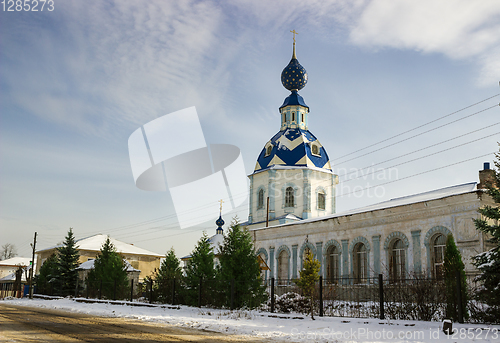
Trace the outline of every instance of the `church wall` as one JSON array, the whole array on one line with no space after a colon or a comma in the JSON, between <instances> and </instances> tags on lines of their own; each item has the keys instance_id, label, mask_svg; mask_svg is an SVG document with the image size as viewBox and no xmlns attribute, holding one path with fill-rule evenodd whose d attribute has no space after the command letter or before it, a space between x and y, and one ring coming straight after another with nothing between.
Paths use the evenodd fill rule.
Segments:
<instances>
[{"instance_id":1,"label":"church wall","mask_svg":"<svg viewBox=\"0 0 500 343\"><path fill-rule=\"evenodd\" d=\"M308 169L273 169L252 175L251 200L251 207L250 212L252 219L252 223L266 221L266 200L269 195L270 201L270 220L288 213L291 213L300 218L308 218L319 217L334 213L335 209L334 198L334 188L332 185L335 176L330 174ZM285 200L286 188L290 186L294 188L294 207L285 207ZM319 190L324 190L326 197L325 206L325 210L319 210L317 205L317 194ZM258 194L262 188L264 191L264 207L258 209Z\"/></svg>"},{"instance_id":2,"label":"church wall","mask_svg":"<svg viewBox=\"0 0 500 343\"><path fill-rule=\"evenodd\" d=\"M265 250L269 257L273 256L274 261L266 261L272 268L268 276L277 276L278 260L278 250L286 248L290 251L289 276L296 277L300 269L303 251L307 245L321 262L321 272L325 277L325 257L328 247L332 245L337 246L341 253L340 262L340 271L342 276L352 276L353 270L353 247L358 242L364 242L368 251L368 277L373 277L382 272L387 276L390 244L392 239L398 238L403 241L405 254L405 269L408 274L425 273L430 276L431 259L429 243L434 233L453 234L467 270L472 272L474 268L471 264L470 257L485 250L483 235L476 230L472 218L478 218L477 208L484 205L484 201L479 199L474 192L429 201L343 216L291 225L281 225L273 227L252 230L257 250Z\"/></svg>"}]
</instances>

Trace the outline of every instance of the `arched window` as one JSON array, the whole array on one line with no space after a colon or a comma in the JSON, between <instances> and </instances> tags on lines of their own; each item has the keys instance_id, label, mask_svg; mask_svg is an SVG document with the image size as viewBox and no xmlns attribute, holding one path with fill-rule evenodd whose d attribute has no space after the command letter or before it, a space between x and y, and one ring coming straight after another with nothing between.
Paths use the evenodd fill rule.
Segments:
<instances>
[{"instance_id":1,"label":"arched window","mask_svg":"<svg viewBox=\"0 0 500 343\"><path fill-rule=\"evenodd\" d=\"M304 265L304 262L306 261L306 257L308 253L312 253L311 249L309 247L305 247L305 248L302 255L302 269Z\"/></svg>"},{"instance_id":2,"label":"arched window","mask_svg":"<svg viewBox=\"0 0 500 343\"><path fill-rule=\"evenodd\" d=\"M320 155L320 153L319 149L317 145L313 144L311 148L312 154L316 155Z\"/></svg>"},{"instance_id":3,"label":"arched window","mask_svg":"<svg viewBox=\"0 0 500 343\"><path fill-rule=\"evenodd\" d=\"M272 145L269 145L266 149L266 151L265 156L269 156L271 154L273 146L272 148Z\"/></svg>"},{"instance_id":4,"label":"arched window","mask_svg":"<svg viewBox=\"0 0 500 343\"><path fill-rule=\"evenodd\" d=\"M304 113L302 113L302 120L301 120L304 124Z\"/></svg>"},{"instance_id":5,"label":"arched window","mask_svg":"<svg viewBox=\"0 0 500 343\"><path fill-rule=\"evenodd\" d=\"M284 124L286 121L286 113L283 113L283 119L282 120Z\"/></svg>"},{"instance_id":6,"label":"arched window","mask_svg":"<svg viewBox=\"0 0 500 343\"><path fill-rule=\"evenodd\" d=\"M353 250L353 275L355 283L362 283L366 282L367 272L367 249L363 243L357 243Z\"/></svg>"},{"instance_id":7,"label":"arched window","mask_svg":"<svg viewBox=\"0 0 500 343\"><path fill-rule=\"evenodd\" d=\"M392 244L390 252L390 262L389 260L390 277L392 281L396 282L400 281L405 278L405 245L401 239L396 239Z\"/></svg>"},{"instance_id":8,"label":"arched window","mask_svg":"<svg viewBox=\"0 0 500 343\"><path fill-rule=\"evenodd\" d=\"M294 191L293 187L288 187L286 188L285 197L285 207L294 207Z\"/></svg>"},{"instance_id":9,"label":"arched window","mask_svg":"<svg viewBox=\"0 0 500 343\"><path fill-rule=\"evenodd\" d=\"M442 278L443 274L444 252L446 247L446 239L445 235L441 234L437 234L432 238L431 243L432 241L431 247L432 263L431 261L432 267L433 277L438 278Z\"/></svg>"},{"instance_id":10,"label":"arched window","mask_svg":"<svg viewBox=\"0 0 500 343\"><path fill-rule=\"evenodd\" d=\"M261 268L261 276L262 280L266 280L266 270L265 270ZM266 257L265 254L261 252L259 255L260 259L265 262L266 261Z\"/></svg>"},{"instance_id":11,"label":"arched window","mask_svg":"<svg viewBox=\"0 0 500 343\"><path fill-rule=\"evenodd\" d=\"M287 251L286 250L282 250L279 255L278 260L278 284L286 284L288 279L289 261L289 256Z\"/></svg>"},{"instance_id":12,"label":"arched window","mask_svg":"<svg viewBox=\"0 0 500 343\"><path fill-rule=\"evenodd\" d=\"M295 112L292 112L292 121L295 121Z\"/></svg>"},{"instance_id":13,"label":"arched window","mask_svg":"<svg viewBox=\"0 0 500 343\"><path fill-rule=\"evenodd\" d=\"M338 250L335 245L328 247L327 254L327 264L326 275L327 281L332 283L337 282L340 277L339 270L339 265L340 255Z\"/></svg>"},{"instance_id":14,"label":"arched window","mask_svg":"<svg viewBox=\"0 0 500 343\"><path fill-rule=\"evenodd\" d=\"M317 205L318 209L323 210L325 210L326 206L325 201L326 203L325 194L323 191L319 191L317 195Z\"/></svg>"},{"instance_id":15,"label":"arched window","mask_svg":"<svg viewBox=\"0 0 500 343\"><path fill-rule=\"evenodd\" d=\"M258 209L260 209L264 208L264 190L262 189L260 189L258 193Z\"/></svg>"}]
</instances>

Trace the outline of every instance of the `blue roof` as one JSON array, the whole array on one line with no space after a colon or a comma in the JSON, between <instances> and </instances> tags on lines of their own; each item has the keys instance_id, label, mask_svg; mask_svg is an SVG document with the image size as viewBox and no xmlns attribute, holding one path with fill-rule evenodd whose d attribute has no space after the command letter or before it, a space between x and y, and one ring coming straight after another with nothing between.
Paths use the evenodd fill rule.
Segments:
<instances>
[{"instance_id":1,"label":"blue roof","mask_svg":"<svg viewBox=\"0 0 500 343\"><path fill-rule=\"evenodd\" d=\"M274 166L312 167L320 168L330 172L332 171L330 165L328 156L324 148L310 131L297 128L289 129L278 132L266 145L259 155L255 169L255 172L268 169ZM318 148L318 154L312 154L311 148L314 143ZM270 154L266 156L266 149L271 143L272 149Z\"/></svg>"},{"instance_id":2,"label":"blue roof","mask_svg":"<svg viewBox=\"0 0 500 343\"><path fill-rule=\"evenodd\" d=\"M299 95L297 91L294 90L287 98L285 98L284 102L280 108L278 109L280 109L287 106L294 105L299 105L305 107L309 109L310 108L306 105L304 100L302 96Z\"/></svg>"}]
</instances>

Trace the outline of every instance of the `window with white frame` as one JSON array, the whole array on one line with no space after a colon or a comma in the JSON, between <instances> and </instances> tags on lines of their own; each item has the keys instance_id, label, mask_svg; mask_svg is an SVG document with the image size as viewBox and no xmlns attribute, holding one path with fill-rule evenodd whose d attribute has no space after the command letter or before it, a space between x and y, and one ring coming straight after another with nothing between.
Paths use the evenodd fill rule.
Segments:
<instances>
[{"instance_id":1,"label":"window with white frame","mask_svg":"<svg viewBox=\"0 0 500 343\"><path fill-rule=\"evenodd\" d=\"M431 243L432 241L431 247L432 269L433 277L438 278L442 278L443 274L444 254L446 246L446 239L445 235L441 234L437 234L432 238Z\"/></svg>"},{"instance_id":2,"label":"window with white frame","mask_svg":"<svg viewBox=\"0 0 500 343\"><path fill-rule=\"evenodd\" d=\"M326 199L324 191L319 191L317 195L317 208L320 210L325 210L326 206Z\"/></svg>"},{"instance_id":3,"label":"window with white frame","mask_svg":"<svg viewBox=\"0 0 500 343\"><path fill-rule=\"evenodd\" d=\"M279 255L278 258L278 284L286 284L288 280L289 260L289 255L287 251L286 250L282 250Z\"/></svg>"},{"instance_id":4,"label":"window with white frame","mask_svg":"<svg viewBox=\"0 0 500 343\"><path fill-rule=\"evenodd\" d=\"M336 246L333 245L328 248L327 253L327 260L326 277L328 282L332 283L337 282L340 277L340 265L340 255L338 250Z\"/></svg>"},{"instance_id":5,"label":"window with white frame","mask_svg":"<svg viewBox=\"0 0 500 343\"><path fill-rule=\"evenodd\" d=\"M265 155L266 157L270 155L272 151L272 147L273 148L271 144L266 148L266 152Z\"/></svg>"},{"instance_id":6,"label":"window with white frame","mask_svg":"<svg viewBox=\"0 0 500 343\"><path fill-rule=\"evenodd\" d=\"M367 251L366 246L362 243L357 243L353 250L353 275L355 283L362 283L366 282L367 274Z\"/></svg>"},{"instance_id":7,"label":"window with white frame","mask_svg":"<svg viewBox=\"0 0 500 343\"><path fill-rule=\"evenodd\" d=\"M320 151L317 145L315 144L314 143L311 147L311 151L313 155L317 155L320 156Z\"/></svg>"},{"instance_id":8,"label":"window with white frame","mask_svg":"<svg viewBox=\"0 0 500 343\"><path fill-rule=\"evenodd\" d=\"M405 247L403 242L401 239L397 239L391 244L389 265L390 275L391 281L395 282L399 282L403 280L405 276Z\"/></svg>"},{"instance_id":9,"label":"window with white frame","mask_svg":"<svg viewBox=\"0 0 500 343\"><path fill-rule=\"evenodd\" d=\"M304 266L304 262L306 261L307 254L312 253L311 249L308 247L306 247L303 252L302 259L302 266Z\"/></svg>"},{"instance_id":10,"label":"window with white frame","mask_svg":"<svg viewBox=\"0 0 500 343\"><path fill-rule=\"evenodd\" d=\"M257 208L260 209L264 208L264 190L262 189L261 188L258 192L258 204Z\"/></svg>"},{"instance_id":11,"label":"window with white frame","mask_svg":"<svg viewBox=\"0 0 500 343\"><path fill-rule=\"evenodd\" d=\"M293 187L287 187L285 193L285 207L294 207L294 191Z\"/></svg>"}]
</instances>

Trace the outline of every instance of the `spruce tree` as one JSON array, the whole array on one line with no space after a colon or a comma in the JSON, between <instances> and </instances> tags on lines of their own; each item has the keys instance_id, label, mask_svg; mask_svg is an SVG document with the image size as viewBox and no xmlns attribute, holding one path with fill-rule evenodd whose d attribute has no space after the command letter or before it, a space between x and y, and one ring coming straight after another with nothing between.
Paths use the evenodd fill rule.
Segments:
<instances>
[{"instance_id":1,"label":"spruce tree","mask_svg":"<svg viewBox=\"0 0 500 343\"><path fill-rule=\"evenodd\" d=\"M47 260L45 260L40 269L39 274L35 278L35 284L37 289L37 293L51 295L54 287L58 287L57 283L58 271L58 260L56 254L52 254Z\"/></svg>"},{"instance_id":2,"label":"spruce tree","mask_svg":"<svg viewBox=\"0 0 500 343\"><path fill-rule=\"evenodd\" d=\"M106 240L102 246L99 254L94 262L94 268L89 273L88 280L91 287L96 291L102 284L101 295L107 298L111 299L115 297L119 298L125 296L128 286L127 265L119 254L108 236Z\"/></svg>"},{"instance_id":3,"label":"spruce tree","mask_svg":"<svg viewBox=\"0 0 500 343\"><path fill-rule=\"evenodd\" d=\"M304 296L305 296L309 299L310 307L310 311L311 319L314 320L313 312L314 310L314 295L316 282L319 278L320 265L319 260L315 259L311 251L307 250L305 258L303 265L303 269L299 272L301 277L296 281L296 283L302 291Z\"/></svg>"},{"instance_id":4,"label":"spruce tree","mask_svg":"<svg viewBox=\"0 0 500 343\"><path fill-rule=\"evenodd\" d=\"M75 289L78 275L76 269L79 265L79 253L76 245L76 241L71 228L70 228L64 242L62 247L58 248L58 276L61 295L68 295L73 294Z\"/></svg>"},{"instance_id":5,"label":"spruce tree","mask_svg":"<svg viewBox=\"0 0 500 343\"><path fill-rule=\"evenodd\" d=\"M485 320L489 322L500 322L500 224L500 153L497 153L495 162L496 170L493 171L494 177L491 184L487 184L487 189L486 194L490 196L494 202L496 206L485 206L478 210L482 217L474 220L476 228L489 236L488 242L495 246L488 251L479 254L473 257L473 264L481 273L476 279L476 281L482 282L483 286L478 295L480 301L485 302L490 306L487 311Z\"/></svg>"},{"instance_id":6,"label":"spruce tree","mask_svg":"<svg viewBox=\"0 0 500 343\"><path fill-rule=\"evenodd\" d=\"M238 224L237 219L233 219L230 229L224 239L221 249L219 275L221 280L226 281L226 287L230 290L230 282L234 282L234 306L238 308L244 307L253 308L259 306L265 299L265 288L261 279L260 266L250 233ZM228 301L231 299L226 297Z\"/></svg>"},{"instance_id":7,"label":"spruce tree","mask_svg":"<svg viewBox=\"0 0 500 343\"><path fill-rule=\"evenodd\" d=\"M448 235L446 243L446 247L444 257L444 276L447 294L447 301L446 314L449 319L458 320L458 306L462 306L462 314L465 319L468 317L467 312L467 287L464 266L460 252L456 245L452 235ZM458 304L457 291L457 272L459 272L461 287L461 296L462 304Z\"/></svg>"},{"instance_id":8,"label":"spruce tree","mask_svg":"<svg viewBox=\"0 0 500 343\"><path fill-rule=\"evenodd\" d=\"M162 262L159 270L155 277L155 281L158 293L159 300L162 302L167 302L172 301L172 291L173 283L176 282L177 284L176 286L177 288L182 277L182 271L179 260L176 256L173 247L167 252L164 260Z\"/></svg>"},{"instance_id":9,"label":"spruce tree","mask_svg":"<svg viewBox=\"0 0 500 343\"><path fill-rule=\"evenodd\" d=\"M191 305L198 305L198 294L200 279L202 280L202 299L207 299L207 295L210 294L210 289L216 289L214 282L215 275L214 262L214 255L209 238L205 231L194 249L186 267L186 276L185 280L186 284L186 301Z\"/></svg>"}]
</instances>

